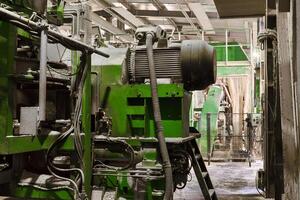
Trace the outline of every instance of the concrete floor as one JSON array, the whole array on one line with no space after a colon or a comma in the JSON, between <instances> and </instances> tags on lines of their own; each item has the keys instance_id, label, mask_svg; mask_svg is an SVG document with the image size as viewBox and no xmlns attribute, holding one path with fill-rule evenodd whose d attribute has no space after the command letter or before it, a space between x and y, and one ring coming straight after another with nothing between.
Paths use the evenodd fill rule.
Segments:
<instances>
[{"instance_id":1,"label":"concrete floor","mask_svg":"<svg viewBox=\"0 0 300 200\"><path fill-rule=\"evenodd\" d=\"M217 195L220 200L266 200L259 195L256 189L255 182L255 177L256 173L263 165L262 161L257 161L252 163L252 167L249 167L247 162L216 162L207 167L213 183L216 189ZM187 184L185 188L181 190L177 190L174 195L174 200L204 200L196 178L194 174L193 175L192 181ZM0 200L15 200L15 198L6 198L0 197ZM108 192L105 200L114 199L112 194L110 198Z\"/></svg>"},{"instance_id":2,"label":"concrete floor","mask_svg":"<svg viewBox=\"0 0 300 200\"><path fill-rule=\"evenodd\" d=\"M219 200L260 200L265 199L259 195L256 189L255 183L255 179L256 173L263 165L262 161L255 161L252 165L252 167L249 167L247 162L221 162L211 163L211 165L207 167L211 178L216 190ZM203 197L196 178L194 174L192 181L188 183L186 187L182 190L176 190L174 198L176 200L200 200L204 199Z\"/></svg>"}]
</instances>

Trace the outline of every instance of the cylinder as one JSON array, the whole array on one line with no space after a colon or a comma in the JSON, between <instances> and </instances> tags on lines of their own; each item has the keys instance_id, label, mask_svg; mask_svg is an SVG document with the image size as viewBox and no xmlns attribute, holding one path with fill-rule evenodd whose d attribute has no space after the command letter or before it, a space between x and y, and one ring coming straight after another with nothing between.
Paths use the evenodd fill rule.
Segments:
<instances>
[{"instance_id":1,"label":"cylinder","mask_svg":"<svg viewBox=\"0 0 300 200\"><path fill-rule=\"evenodd\" d=\"M186 90L190 91L197 90L201 90L216 82L216 57L214 48L205 41L197 40L185 40L178 44L172 44L166 48L154 48L153 53L156 75L157 78L167 78L171 79L173 83L183 83ZM128 76L132 83L141 83L145 81L145 79L149 79L149 72L148 61L145 47L138 47L130 51L127 61Z\"/></svg>"}]
</instances>

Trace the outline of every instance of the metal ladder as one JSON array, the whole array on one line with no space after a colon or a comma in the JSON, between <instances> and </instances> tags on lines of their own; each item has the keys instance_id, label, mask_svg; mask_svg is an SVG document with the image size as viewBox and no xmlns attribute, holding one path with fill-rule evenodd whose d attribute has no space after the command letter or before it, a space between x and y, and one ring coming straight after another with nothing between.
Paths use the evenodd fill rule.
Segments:
<instances>
[{"instance_id":1,"label":"metal ladder","mask_svg":"<svg viewBox=\"0 0 300 200\"><path fill-rule=\"evenodd\" d=\"M192 158L192 165L200 187L205 200L218 200L217 195L212 183L204 161L199 149L196 139L194 139L190 141L188 147L189 152Z\"/></svg>"}]
</instances>

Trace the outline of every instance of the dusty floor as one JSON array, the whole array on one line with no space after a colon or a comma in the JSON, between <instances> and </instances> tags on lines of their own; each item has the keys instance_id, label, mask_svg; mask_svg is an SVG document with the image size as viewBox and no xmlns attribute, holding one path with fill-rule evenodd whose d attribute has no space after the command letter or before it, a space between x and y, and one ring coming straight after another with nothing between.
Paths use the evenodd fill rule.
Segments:
<instances>
[{"instance_id":1,"label":"dusty floor","mask_svg":"<svg viewBox=\"0 0 300 200\"><path fill-rule=\"evenodd\" d=\"M252 163L252 167L249 167L247 162L216 162L207 167L213 183L216 189L219 200L265 200L258 193L256 189L255 182L255 176L258 169L262 168L262 161L257 161ZM192 181L188 183L186 187L182 190L177 190L174 195L174 200L204 200L200 189L197 181L194 174ZM106 199L114 199L112 194L112 197L107 197L110 195L107 193ZM14 198L0 198L1 199L14 200Z\"/></svg>"},{"instance_id":2,"label":"dusty floor","mask_svg":"<svg viewBox=\"0 0 300 200\"><path fill-rule=\"evenodd\" d=\"M220 200L260 200L264 199L258 193L256 189L255 182L255 176L258 169L262 168L262 161L255 161L252 165L252 167L249 167L247 162L219 162L213 163L209 166L207 166L210 176L215 187ZM179 190L175 192L174 200L200 200L204 199L195 176L193 174L193 179L187 185L183 190Z\"/></svg>"}]
</instances>

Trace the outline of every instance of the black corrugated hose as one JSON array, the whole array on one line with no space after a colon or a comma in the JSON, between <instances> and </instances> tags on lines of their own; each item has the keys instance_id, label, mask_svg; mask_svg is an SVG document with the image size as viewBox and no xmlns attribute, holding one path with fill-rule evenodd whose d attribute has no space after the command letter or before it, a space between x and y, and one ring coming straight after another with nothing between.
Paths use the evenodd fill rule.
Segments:
<instances>
[{"instance_id":1,"label":"black corrugated hose","mask_svg":"<svg viewBox=\"0 0 300 200\"><path fill-rule=\"evenodd\" d=\"M153 56L153 33L149 32L146 37L146 42L147 54L149 66L150 77L150 81L152 97L152 102L154 115L154 119L156 128L156 136L158 140L159 144L160 151L163 163L163 167L165 175L165 185L166 185L165 189L164 200L172 200L173 198L173 184L172 169L169 156L167 147L163 131L160 108L157 89L157 84L155 68Z\"/></svg>"}]
</instances>

